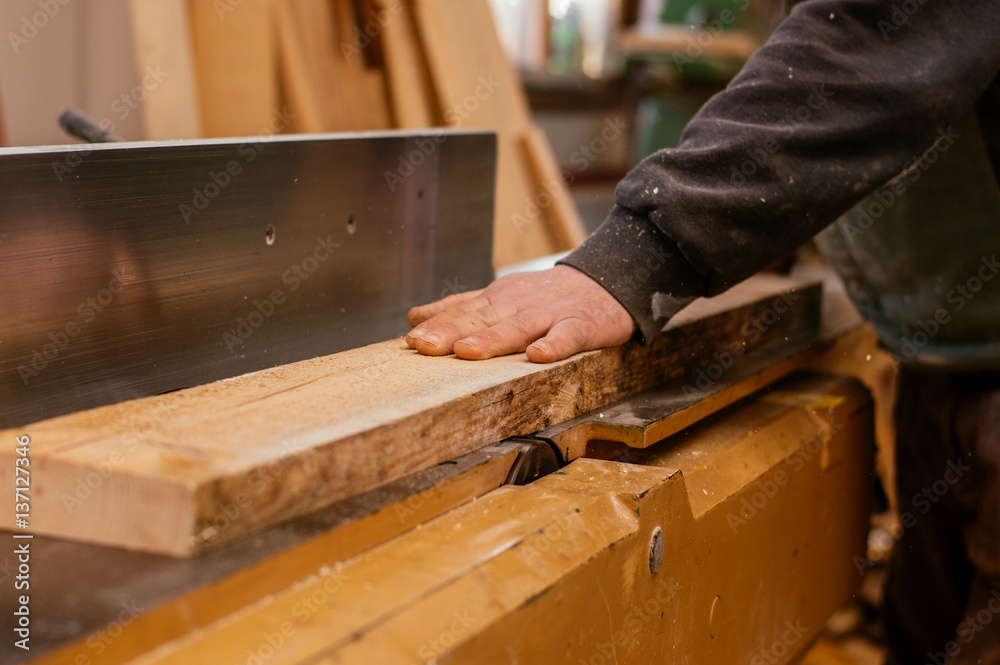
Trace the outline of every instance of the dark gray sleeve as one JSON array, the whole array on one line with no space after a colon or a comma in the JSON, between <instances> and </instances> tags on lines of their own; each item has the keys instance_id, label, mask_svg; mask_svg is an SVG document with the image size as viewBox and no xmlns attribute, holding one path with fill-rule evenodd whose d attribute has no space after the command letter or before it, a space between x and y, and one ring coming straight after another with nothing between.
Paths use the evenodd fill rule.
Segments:
<instances>
[{"instance_id":1,"label":"dark gray sleeve","mask_svg":"<svg viewBox=\"0 0 1000 665\"><path fill-rule=\"evenodd\" d=\"M602 226L562 263L575 267L598 281L627 308L645 340L655 336L671 316L696 297L717 294L794 250L875 189L893 178L939 140L947 140L951 122L972 106L1000 70L1000 3L995 0L808 0L797 5L725 90L712 98L687 126L678 148L658 151L639 164L617 187L617 203Z\"/></svg>"}]
</instances>

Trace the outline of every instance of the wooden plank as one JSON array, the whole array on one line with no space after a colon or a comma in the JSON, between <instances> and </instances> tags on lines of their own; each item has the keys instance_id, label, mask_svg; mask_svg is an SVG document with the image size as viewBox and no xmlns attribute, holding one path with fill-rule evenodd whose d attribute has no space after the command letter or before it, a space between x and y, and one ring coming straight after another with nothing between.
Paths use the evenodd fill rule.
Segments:
<instances>
[{"instance_id":1,"label":"wooden plank","mask_svg":"<svg viewBox=\"0 0 1000 665\"><path fill-rule=\"evenodd\" d=\"M411 0L379 0L378 4L381 11L388 12L389 17L384 27L384 51L386 63L386 74L389 88L395 126L399 128L429 128L439 121L440 115L434 97L425 55L416 27Z\"/></svg>"},{"instance_id":2,"label":"wooden plank","mask_svg":"<svg viewBox=\"0 0 1000 665\"><path fill-rule=\"evenodd\" d=\"M244 0L235 7L229 4L189 0L202 125L205 137L253 136L270 127L273 114L278 105L276 47L271 10L271 0Z\"/></svg>"},{"instance_id":3,"label":"wooden plank","mask_svg":"<svg viewBox=\"0 0 1000 665\"><path fill-rule=\"evenodd\" d=\"M355 11L355 3L348 0L330 0L333 4L335 28L337 37L336 49L332 58L335 69L334 89L338 91L336 101L348 109L350 124L346 129L352 131L383 129L390 127L390 112L385 78L381 69L373 63L381 60L381 27L374 16L359 16ZM356 46L360 40L362 47Z\"/></svg>"},{"instance_id":4,"label":"wooden plank","mask_svg":"<svg viewBox=\"0 0 1000 665\"><path fill-rule=\"evenodd\" d=\"M487 0L468 0L458 3L447 0L414 0L414 10L435 88L450 125L462 121L471 126L508 130L515 135L523 134L531 124L529 108L518 77L505 55L493 22Z\"/></svg>"},{"instance_id":5,"label":"wooden plank","mask_svg":"<svg viewBox=\"0 0 1000 665\"><path fill-rule=\"evenodd\" d=\"M327 131L330 126L345 125L347 120L340 112L341 106L331 103L326 95L327 89L320 82L330 78L331 64L329 51L333 46L332 17L328 4L323 0L278 0L274 3L275 21L277 26L283 87L286 100L291 112L296 116L291 127L292 131L313 133Z\"/></svg>"},{"instance_id":6,"label":"wooden plank","mask_svg":"<svg viewBox=\"0 0 1000 665\"><path fill-rule=\"evenodd\" d=\"M142 103L146 140L186 139L201 138L202 132L187 0L129 0L135 54L137 77L146 90L146 97Z\"/></svg>"},{"instance_id":7,"label":"wooden plank","mask_svg":"<svg viewBox=\"0 0 1000 665\"><path fill-rule=\"evenodd\" d=\"M79 638L47 653L32 665L59 665L75 662L76 655L89 653L95 643L101 645L100 665L122 665L172 640L177 640L316 575L319 570L335 570L336 566L503 485L519 451L513 444L498 444L463 456L451 462L409 476L306 517L292 526L293 533L314 532L289 547L285 544L289 536L272 531L253 536L253 544L239 540L192 561L157 561L139 553L113 552L114 558L92 579L81 579L76 573L80 557L93 555L88 546L68 543L45 543L46 561L35 563L37 574L53 581L33 595L34 609L47 616L62 612L67 593L83 598L103 597L80 620L84 625ZM122 601L145 609L141 616L117 628L115 640L108 642L99 628L119 619ZM177 596L165 601L144 581L145 574L161 578L178 577ZM208 583L197 583L206 571L222 568L229 572ZM58 589L58 593L45 594L45 589ZM247 556L255 558L248 564L242 563Z\"/></svg>"},{"instance_id":8,"label":"wooden plank","mask_svg":"<svg viewBox=\"0 0 1000 665\"><path fill-rule=\"evenodd\" d=\"M497 194L494 233L494 266L499 267L518 263L567 249L571 235L575 241L580 234L570 230L579 220L570 200L564 198L555 212L546 203L551 197L545 186L551 179L554 161L544 137L534 135L530 112L519 78L503 51L487 0L414 0L415 13L438 101L448 125L484 128L498 132ZM524 142L533 142L531 154L526 154ZM540 167L543 176L540 180L535 174ZM560 212L564 220L556 222Z\"/></svg>"},{"instance_id":9,"label":"wooden plank","mask_svg":"<svg viewBox=\"0 0 1000 665\"><path fill-rule=\"evenodd\" d=\"M716 298L691 305L654 343L645 348L634 344L581 354L551 365L532 364L521 354L479 362L421 356L396 340L259 372L195 388L91 410L0 433L0 441L30 434L33 468L44 469L35 476L31 527L38 533L178 555L282 521L508 437L528 434L668 381L725 353L745 332L748 320L772 321L760 335L772 339L818 329L819 291L800 282L772 276L759 276ZM13 447L0 448L0 481L13 481ZM221 534L211 526L227 505L242 505ZM13 495L0 508L0 527L13 528ZM776 315L775 301L792 289L798 294L795 304ZM244 505L236 498L247 495L254 498ZM268 491L252 491L262 481Z\"/></svg>"},{"instance_id":10,"label":"wooden plank","mask_svg":"<svg viewBox=\"0 0 1000 665\"><path fill-rule=\"evenodd\" d=\"M226 619L149 653L143 664L206 665L260 659L272 665L367 664L598 662L593 655L613 652L605 661L626 665L684 661L714 663L750 663L763 652L774 665L791 663L821 630L826 618L856 590L859 579L850 557L865 552L869 495L857 482L870 471L871 413L863 387L843 377L804 375L782 384L785 390L828 395L836 406L819 409L800 402L776 402L761 395L735 407L715 422L701 424L676 444L643 451L627 463L582 459L525 487L500 489L450 512L323 575L312 576ZM803 628L786 650L770 651L794 620ZM659 532L663 565L650 566L651 540ZM764 497L762 486L779 485Z\"/></svg>"},{"instance_id":11,"label":"wooden plank","mask_svg":"<svg viewBox=\"0 0 1000 665\"><path fill-rule=\"evenodd\" d=\"M358 55L351 49L357 25L357 18L348 0L278 0L275 5L281 56L281 67L287 100L291 111L300 116L292 131L316 132L377 130L390 128L389 110L384 81L381 71L365 66L363 55Z\"/></svg>"},{"instance_id":12,"label":"wooden plank","mask_svg":"<svg viewBox=\"0 0 1000 665\"><path fill-rule=\"evenodd\" d=\"M546 229L544 216L537 207L535 188L519 143L530 127L530 113L517 76L502 49L486 0L472 0L456 3L445 0L415 0L414 6L435 87L446 122L452 126L479 127L498 131L497 195L494 228L494 267L514 264L558 251Z\"/></svg>"}]
</instances>

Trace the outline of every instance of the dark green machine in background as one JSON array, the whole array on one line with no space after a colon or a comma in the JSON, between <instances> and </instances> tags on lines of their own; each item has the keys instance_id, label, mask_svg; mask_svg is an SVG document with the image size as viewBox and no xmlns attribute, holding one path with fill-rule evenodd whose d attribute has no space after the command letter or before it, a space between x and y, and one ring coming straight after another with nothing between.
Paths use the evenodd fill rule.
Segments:
<instances>
[{"instance_id":1,"label":"dark green machine in background","mask_svg":"<svg viewBox=\"0 0 1000 665\"><path fill-rule=\"evenodd\" d=\"M631 166L656 150L677 146L684 128L692 117L711 96L724 88L745 62L746 57L734 57L731 45L734 39L761 44L782 13L782 3L741 0L665 0L659 18L664 35L663 48L645 48L624 53L629 74L636 79L643 92L637 107L634 138L631 154Z\"/></svg>"}]
</instances>

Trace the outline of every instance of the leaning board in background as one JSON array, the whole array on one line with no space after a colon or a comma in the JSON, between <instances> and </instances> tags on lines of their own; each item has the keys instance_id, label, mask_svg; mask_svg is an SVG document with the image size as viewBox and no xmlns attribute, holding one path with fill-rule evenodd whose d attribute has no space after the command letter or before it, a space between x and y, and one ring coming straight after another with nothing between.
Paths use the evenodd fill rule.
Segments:
<instances>
[{"instance_id":1,"label":"leaning board in background","mask_svg":"<svg viewBox=\"0 0 1000 665\"><path fill-rule=\"evenodd\" d=\"M242 0L238 3L189 0L192 41L203 132L205 137L255 136L265 131L277 132L285 129L273 119L283 117L279 104L276 37L273 25L271 0Z\"/></svg>"},{"instance_id":2,"label":"leaning board in background","mask_svg":"<svg viewBox=\"0 0 1000 665\"><path fill-rule=\"evenodd\" d=\"M202 130L187 0L129 0L136 69L140 79L149 71L166 73L156 86L147 86L147 95L142 105L146 140L194 139L202 137Z\"/></svg>"},{"instance_id":3,"label":"leaning board in background","mask_svg":"<svg viewBox=\"0 0 1000 665\"><path fill-rule=\"evenodd\" d=\"M464 0L459 3L442 0L414 0L413 5L436 94L446 123L452 126L489 129L498 132L498 175L494 239L494 265L500 267L575 248L585 237L582 223L553 157L549 143L534 127L526 97L517 74L503 51L487 0Z\"/></svg>"}]
</instances>

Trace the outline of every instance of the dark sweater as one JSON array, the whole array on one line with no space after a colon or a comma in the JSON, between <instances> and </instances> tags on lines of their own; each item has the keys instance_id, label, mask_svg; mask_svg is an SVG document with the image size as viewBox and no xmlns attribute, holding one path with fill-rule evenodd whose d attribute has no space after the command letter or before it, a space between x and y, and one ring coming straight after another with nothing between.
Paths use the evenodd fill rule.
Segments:
<instances>
[{"instance_id":1,"label":"dark sweater","mask_svg":"<svg viewBox=\"0 0 1000 665\"><path fill-rule=\"evenodd\" d=\"M669 318L696 297L715 295L788 254L906 168L944 136L955 119L978 105L986 139L1000 132L1000 117L996 116L1000 68L1000 2L996 0L808 0L797 5L730 84L707 103L686 128L678 148L658 151L639 164L617 187L617 203L602 226L562 263L576 267L603 285L631 314L644 341L656 335ZM994 168L1000 163L1000 145L990 145Z\"/></svg>"}]
</instances>

